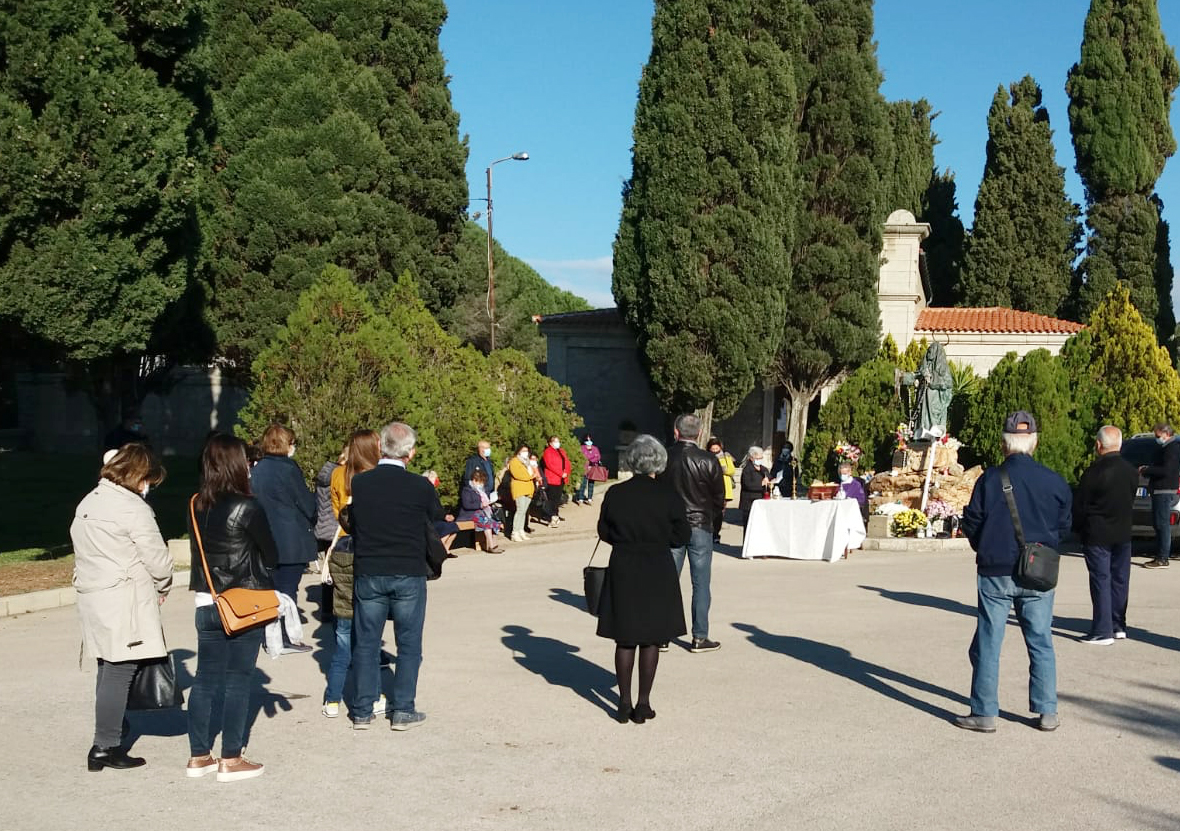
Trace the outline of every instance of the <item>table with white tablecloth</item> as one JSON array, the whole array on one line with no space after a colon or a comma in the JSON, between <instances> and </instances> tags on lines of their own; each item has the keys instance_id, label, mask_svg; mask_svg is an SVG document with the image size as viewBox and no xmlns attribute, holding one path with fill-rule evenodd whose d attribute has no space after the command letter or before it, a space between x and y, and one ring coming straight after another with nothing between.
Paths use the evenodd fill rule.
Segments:
<instances>
[{"instance_id":1,"label":"table with white tablecloth","mask_svg":"<svg viewBox=\"0 0 1180 831\"><path fill-rule=\"evenodd\" d=\"M831 561L841 558L847 550L858 548L867 537L859 503L854 499L811 500L758 500L752 504L742 549L742 558L769 557Z\"/></svg>"}]
</instances>

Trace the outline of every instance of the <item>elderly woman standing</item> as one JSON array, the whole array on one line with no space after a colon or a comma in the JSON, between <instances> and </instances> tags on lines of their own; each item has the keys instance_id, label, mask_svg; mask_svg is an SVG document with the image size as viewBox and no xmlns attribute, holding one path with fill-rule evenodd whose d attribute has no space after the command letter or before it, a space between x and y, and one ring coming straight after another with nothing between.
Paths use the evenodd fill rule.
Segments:
<instances>
[{"instance_id":1,"label":"elderly woman standing","mask_svg":"<svg viewBox=\"0 0 1180 831\"><path fill-rule=\"evenodd\" d=\"M763 497L771 483L769 471L763 464L764 453L763 448L756 446L752 446L748 449L746 462L743 467L740 482L739 506L741 514L743 528L747 523L752 504Z\"/></svg>"},{"instance_id":2,"label":"elderly woman standing","mask_svg":"<svg viewBox=\"0 0 1180 831\"><path fill-rule=\"evenodd\" d=\"M312 527L316 519L316 501L314 493L307 488L302 471L293 458L296 444L294 432L282 425L272 424L264 433L261 444L264 455L251 470L251 485L254 495L265 512L278 550L278 563L272 575L275 590L298 602L300 580L309 563L316 559L317 551ZM291 641L284 628L282 653L310 652L313 647Z\"/></svg>"},{"instance_id":3,"label":"elderly woman standing","mask_svg":"<svg viewBox=\"0 0 1180 831\"><path fill-rule=\"evenodd\" d=\"M146 764L143 758L129 756L121 746L121 731L131 682L140 661L167 656L159 610L172 584L173 561L157 525L153 511L144 499L150 487L163 481L165 472L145 446L135 443L125 445L102 466L99 484L79 503L70 531L75 554L74 584L85 647L97 660L97 673L94 740L86 761L90 772L105 768L126 769Z\"/></svg>"},{"instance_id":4,"label":"elderly woman standing","mask_svg":"<svg viewBox=\"0 0 1180 831\"><path fill-rule=\"evenodd\" d=\"M677 570L670 549L686 545L691 535L684 502L669 485L654 478L667 467L667 451L654 437L645 434L638 436L626 450L626 462L634 477L607 490L597 527L600 539L612 545L608 582L599 609L597 635L616 641L615 664L620 700L617 720L641 724L656 715L649 702L659 657L659 645L687 633ZM632 704L632 678L637 650L639 659L639 686L637 699Z\"/></svg>"}]
</instances>

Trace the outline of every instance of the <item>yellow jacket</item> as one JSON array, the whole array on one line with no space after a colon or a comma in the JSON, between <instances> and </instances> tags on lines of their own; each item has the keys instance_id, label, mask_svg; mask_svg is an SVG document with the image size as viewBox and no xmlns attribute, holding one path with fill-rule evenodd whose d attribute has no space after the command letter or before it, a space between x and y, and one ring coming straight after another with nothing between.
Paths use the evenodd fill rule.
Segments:
<instances>
[{"instance_id":1,"label":"yellow jacket","mask_svg":"<svg viewBox=\"0 0 1180 831\"><path fill-rule=\"evenodd\" d=\"M348 499L345 482L345 465L340 465L332 471L330 478L330 487L331 503L333 512L338 520L341 508L347 503Z\"/></svg>"},{"instance_id":2,"label":"yellow jacket","mask_svg":"<svg viewBox=\"0 0 1180 831\"><path fill-rule=\"evenodd\" d=\"M535 484L532 473L529 467L521 461L519 457L513 457L509 464L508 470L511 478L510 489L511 495L514 500L522 496L532 496L535 490Z\"/></svg>"},{"instance_id":3,"label":"yellow jacket","mask_svg":"<svg viewBox=\"0 0 1180 831\"><path fill-rule=\"evenodd\" d=\"M723 451L718 457L719 462L723 473L723 481L725 493L725 501L729 501L733 499L734 485L733 477L736 472L736 467L732 456L727 452Z\"/></svg>"}]
</instances>

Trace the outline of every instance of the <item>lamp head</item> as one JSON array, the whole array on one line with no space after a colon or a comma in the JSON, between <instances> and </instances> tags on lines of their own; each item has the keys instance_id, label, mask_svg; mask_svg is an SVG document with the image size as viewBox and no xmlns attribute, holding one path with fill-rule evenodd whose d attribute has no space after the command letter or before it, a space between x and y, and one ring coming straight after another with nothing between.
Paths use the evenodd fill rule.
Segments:
<instances>
[{"instance_id":1,"label":"lamp head","mask_svg":"<svg viewBox=\"0 0 1180 831\"><path fill-rule=\"evenodd\" d=\"M526 161L530 158L528 152L519 152L512 155L510 159L522 161Z\"/></svg>"}]
</instances>

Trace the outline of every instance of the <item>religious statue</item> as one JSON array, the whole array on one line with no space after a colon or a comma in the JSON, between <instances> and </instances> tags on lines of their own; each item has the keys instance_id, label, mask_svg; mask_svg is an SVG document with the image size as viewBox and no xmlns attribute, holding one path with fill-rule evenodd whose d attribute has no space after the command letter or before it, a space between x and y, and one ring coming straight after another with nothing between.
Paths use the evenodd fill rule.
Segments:
<instances>
[{"instance_id":1,"label":"religious statue","mask_svg":"<svg viewBox=\"0 0 1180 831\"><path fill-rule=\"evenodd\" d=\"M936 340L930 344L916 373L896 373L901 385L916 387L916 393L911 405L910 422L915 440L938 438L946 434L947 418L952 397L953 379L943 346Z\"/></svg>"}]
</instances>

